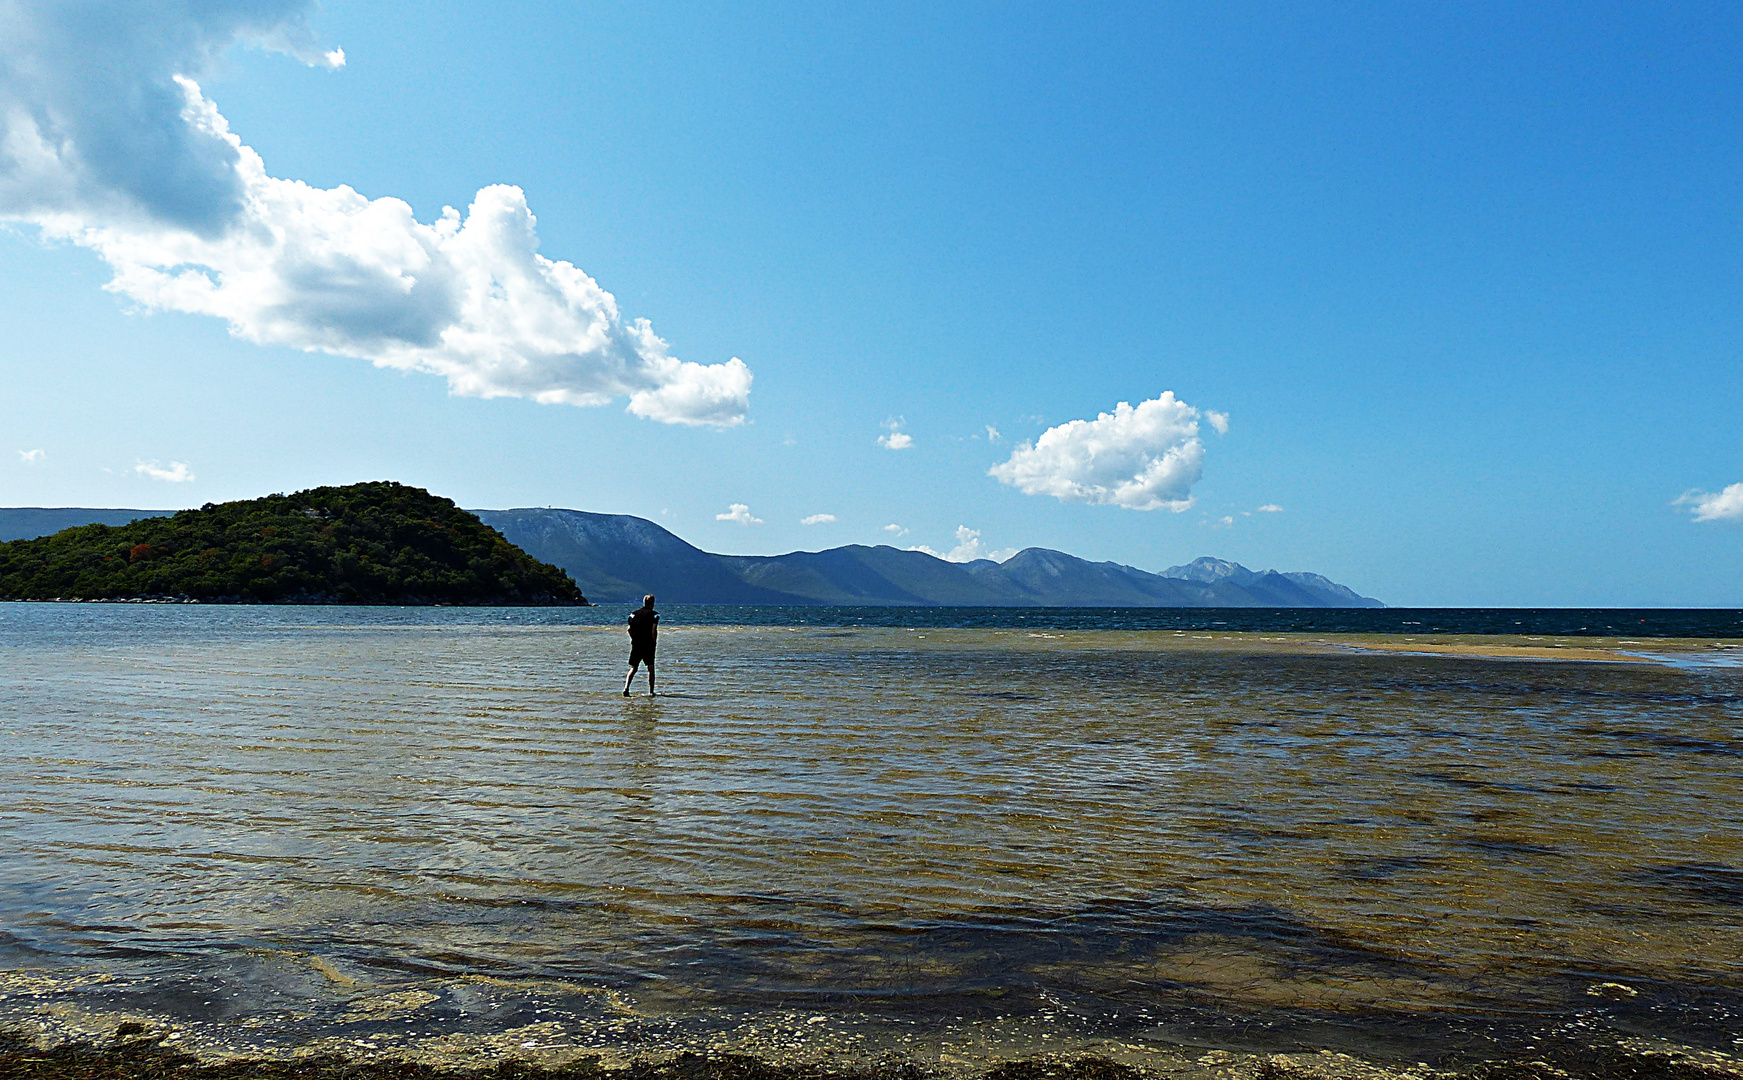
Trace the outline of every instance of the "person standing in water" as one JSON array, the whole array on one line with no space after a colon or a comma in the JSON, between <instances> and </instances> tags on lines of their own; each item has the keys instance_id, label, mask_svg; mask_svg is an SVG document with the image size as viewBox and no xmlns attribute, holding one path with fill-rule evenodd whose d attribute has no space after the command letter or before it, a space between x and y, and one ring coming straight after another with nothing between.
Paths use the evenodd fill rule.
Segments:
<instances>
[{"instance_id":1,"label":"person standing in water","mask_svg":"<svg viewBox=\"0 0 1743 1080\"><path fill-rule=\"evenodd\" d=\"M645 661L650 695L655 697L655 660L659 615L654 609L655 597L650 593L644 597L643 605L628 616L627 623L631 646L628 671L623 691L624 696L630 696L630 687L639 665Z\"/></svg>"}]
</instances>

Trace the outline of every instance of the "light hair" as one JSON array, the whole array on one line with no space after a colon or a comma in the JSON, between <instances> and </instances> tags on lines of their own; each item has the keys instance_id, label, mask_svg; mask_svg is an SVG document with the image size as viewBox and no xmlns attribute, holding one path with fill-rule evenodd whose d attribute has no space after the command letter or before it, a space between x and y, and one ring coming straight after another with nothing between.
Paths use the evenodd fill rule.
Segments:
<instances>
[{"instance_id":1,"label":"light hair","mask_svg":"<svg viewBox=\"0 0 1743 1080\"><path fill-rule=\"evenodd\" d=\"M644 596L643 603L645 607L652 607L655 601L655 596L652 594L648 594Z\"/></svg>"}]
</instances>

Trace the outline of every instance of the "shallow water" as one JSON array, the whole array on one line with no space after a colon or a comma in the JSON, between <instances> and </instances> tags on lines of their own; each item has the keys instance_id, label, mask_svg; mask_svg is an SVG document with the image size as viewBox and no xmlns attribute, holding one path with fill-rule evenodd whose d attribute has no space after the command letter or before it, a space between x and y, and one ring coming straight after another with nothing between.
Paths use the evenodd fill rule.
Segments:
<instances>
[{"instance_id":1,"label":"shallow water","mask_svg":"<svg viewBox=\"0 0 1743 1080\"><path fill-rule=\"evenodd\" d=\"M552 619L521 614L0 605L0 1020L57 1032L99 1031L123 1014L174 1027L190 1046L264 1050L328 1040L401 1054L709 1044L763 1023L762 1053L944 1048L963 1054L1066 1045L1330 1046L1419 1060L1527 1046L1546 1032L1633 1032L1729 1050L1743 1030L1743 670L1725 665L1532 662L1362 652L1327 637L943 627L670 627L661 639L661 698L619 696L624 640L613 612Z\"/></svg>"}]
</instances>

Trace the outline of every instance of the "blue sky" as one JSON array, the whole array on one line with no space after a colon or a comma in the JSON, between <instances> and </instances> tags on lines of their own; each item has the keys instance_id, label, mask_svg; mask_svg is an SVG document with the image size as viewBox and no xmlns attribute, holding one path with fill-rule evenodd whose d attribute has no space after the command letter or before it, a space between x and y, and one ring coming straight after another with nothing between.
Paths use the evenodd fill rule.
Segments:
<instances>
[{"instance_id":1,"label":"blue sky","mask_svg":"<svg viewBox=\"0 0 1743 1080\"><path fill-rule=\"evenodd\" d=\"M1396 605L1742 605L1743 474L1740 17L1713 5L863 5L399 5L256 0L230 23L175 34L184 4L22 5L41 24L8 49L66 75L30 83L0 62L0 103L61 126L64 174L0 160L0 379L0 505L180 506L360 479L399 478L476 507L547 505L646 515L707 550L766 553L855 542L952 549L966 526L984 552L1040 545L1154 569L1209 553L1259 567L1316 570ZM571 263L615 299L617 317L580 284L557 297L597 344L546 350L513 371L490 358L546 340L549 289L457 323L473 345L434 347L420 308L310 252L332 187L410 204L380 235L438 250L434 222L504 183L524 192L544 258ZM253 285L224 162L212 167L183 107L118 117L119 86L172 95L183 73L271 177L310 233ZM209 297L176 291L177 233L230 275ZM532 265L507 225L474 248L510 269ZM1096 418L1163 396L1148 434ZM456 282L498 279L442 248L442 270ZM119 269L170 275L105 290ZM513 198L496 194L497 221L519 222Z\"/></svg>"}]
</instances>

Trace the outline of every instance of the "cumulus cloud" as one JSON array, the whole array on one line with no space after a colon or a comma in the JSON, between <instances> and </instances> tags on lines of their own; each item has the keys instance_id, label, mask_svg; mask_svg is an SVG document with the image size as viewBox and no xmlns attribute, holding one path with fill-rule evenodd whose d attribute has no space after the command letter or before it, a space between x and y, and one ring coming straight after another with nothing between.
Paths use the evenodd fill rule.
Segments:
<instances>
[{"instance_id":1,"label":"cumulus cloud","mask_svg":"<svg viewBox=\"0 0 1743 1080\"><path fill-rule=\"evenodd\" d=\"M21 461L27 464L39 462L45 459L45 451L41 449L35 449L31 450L18 450Z\"/></svg>"},{"instance_id":2,"label":"cumulus cloud","mask_svg":"<svg viewBox=\"0 0 1743 1080\"><path fill-rule=\"evenodd\" d=\"M1000 433L996 427L992 425L986 425L986 437L989 442L998 442L1002 437Z\"/></svg>"},{"instance_id":3,"label":"cumulus cloud","mask_svg":"<svg viewBox=\"0 0 1743 1080\"><path fill-rule=\"evenodd\" d=\"M1213 410L1205 410L1203 414L1210 426L1220 434L1226 434L1229 429L1229 417L1227 413Z\"/></svg>"},{"instance_id":4,"label":"cumulus cloud","mask_svg":"<svg viewBox=\"0 0 1743 1080\"><path fill-rule=\"evenodd\" d=\"M885 421L886 434L879 436L876 441L880 445L890 450L902 450L910 448L913 444L912 437L901 431L904 421L902 417L895 417Z\"/></svg>"},{"instance_id":5,"label":"cumulus cloud","mask_svg":"<svg viewBox=\"0 0 1743 1080\"><path fill-rule=\"evenodd\" d=\"M715 520L733 522L745 526L762 524L764 520L752 516L747 504L739 503L732 503L726 512L715 515Z\"/></svg>"},{"instance_id":6,"label":"cumulus cloud","mask_svg":"<svg viewBox=\"0 0 1743 1080\"><path fill-rule=\"evenodd\" d=\"M960 524L955 531L956 546L943 556L947 561L960 562L968 562L984 557L984 550L980 539L981 532Z\"/></svg>"},{"instance_id":7,"label":"cumulus cloud","mask_svg":"<svg viewBox=\"0 0 1743 1080\"><path fill-rule=\"evenodd\" d=\"M1698 522L1721 521L1743 521L1743 482L1727 486L1719 492L1713 493L1697 491L1686 494L1677 500L1678 504L1690 505L1694 520Z\"/></svg>"},{"instance_id":8,"label":"cumulus cloud","mask_svg":"<svg viewBox=\"0 0 1743 1080\"><path fill-rule=\"evenodd\" d=\"M883 527L883 531L897 537L908 534L909 530L898 524L892 523Z\"/></svg>"},{"instance_id":9,"label":"cumulus cloud","mask_svg":"<svg viewBox=\"0 0 1743 1080\"><path fill-rule=\"evenodd\" d=\"M1279 513L1283 512L1284 508L1277 504L1269 503L1257 507L1257 511L1263 513Z\"/></svg>"},{"instance_id":10,"label":"cumulus cloud","mask_svg":"<svg viewBox=\"0 0 1743 1080\"><path fill-rule=\"evenodd\" d=\"M1028 494L1050 495L1061 500L1119 506L1127 509L1184 511L1193 505L1192 487L1203 475L1204 445L1199 436L1199 411L1166 391L1135 406L1120 401L1112 413L1101 413L1094 421L1075 420L1047 429L1033 443L1019 442L1008 460L989 469L989 475Z\"/></svg>"},{"instance_id":11,"label":"cumulus cloud","mask_svg":"<svg viewBox=\"0 0 1743 1080\"><path fill-rule=\"evenodd\" d=\"M135 463L134 472L155 480L177 483L194 481L195 477L186 463L173 461L165 468L156 459L148 462L142 460Z\"/></svg>"},{"instance_id":12,"label":"cumulus cloud","mask_svg":"<svg viewBox=\"0 0 1743 1080\"><path fill-rule=\"evenodd\" d=\"M801 525L810 526L821 524L834 523L837 519L834 515L826 513L820 513L801 518Z\"/></svg>"},{"instance_id":13,"label":"cumulus cloud","mask_svg":"<svg viewBox=\"0 0 1743 1080\"><path fill-rule=\"evenodd\" d=\"M1016 554L1018 550L1013 548L989 551L984 548L981 539L981 532L960 524L955 531L956 546L942 553L926 545L916 545L907 550L919 551L950 562L963 563L984 559L1002 562Z\"/></svg>"},{"instance_id":14,"label":"cumulus cloud","mask_svg":"<svg viewBox=\"0 0 1743 1080\"><path fill-rule=\"evenodd\" d=\"M450 207L426 224L399 198L367 198L345 185L328 190L269 175L260 156L240 141L195 81L231 45L250 42L328 67L343 63L342 52L318 50L306 21L307 0L214 0L194 6L158 0L94 0L76 5L37 0L0 0L0 218L33 224L45 235L94 250L114 271L107 288L149 310L172 310L223 318L233 334L254 342L354 357L385 367L441 375L455 394L595 406L625 396L632 415L674 424L730 426L744 422L753 373L739 359L708 365L678 360L646 320L622 317L614 297L573 264L539 255L536 222L520 189L498 184L479 190L464 216Z\"/></svg>"}]
</instances>

